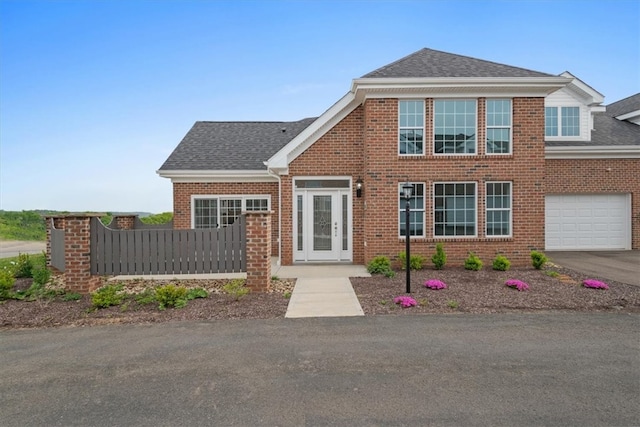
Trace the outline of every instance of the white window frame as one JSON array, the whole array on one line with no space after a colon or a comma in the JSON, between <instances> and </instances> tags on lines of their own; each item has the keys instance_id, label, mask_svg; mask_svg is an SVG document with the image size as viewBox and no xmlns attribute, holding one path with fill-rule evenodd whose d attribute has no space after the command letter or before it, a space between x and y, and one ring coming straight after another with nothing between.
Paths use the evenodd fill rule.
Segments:
<instances>
[{"instance_id":1,"label":"white window frame","mask_svg":"<svg viewBox=\"0 0 640 427\"><path fill-rule=\"evenodd\" d=\"M424 238L426 234L426 209L427 195L426 191L427 187L425 182L408 182L413 186L422 185L422 200L423 198L422 208L416 208L414 205L410 210L410 214L414 212L422 212L422 234L416 235L410 235L410 239L417 238ZM398 237L404 239L407 237L401 234L401 222L405 219L406 211L406 199L404 199L403 194L402 186L407 183L403 182L398 184L398 196L399 194L398 202L399 206L398 227ZM412 199L416 198L415 190L412 195ZM410 229L410 223L407 227L407 233Z\"/></svg>"},{"instance_id":2,"label":"white window frame","mask_svg":"<svg viewBox=\"0 0 640 427\"><path fill-rule=\"evenodd\" d=\"M485 236L488 238L508 238L512 237L513 233L513 182L509 181L489 181L485 183ZM488 189L489 185L494 185L497 184L509 184L509 208L500 207L502 208L488 208L489 203L488 202L489 198L488 193L489 193ZM488 215L489 211L494 212L508 211L509 215L508 228L509 226L509 233L507 234L495 235L497 234L489 235L488 230L489 226Z\"/></svg>"},{"instance_id":3,"label":"white window frame","mask_svg":"<svg viewBox=\"0 0 640 427\"><path fill-rule=\"evenodd\" d=\"M433 232L434 238L455 239L461 239L478 238L478 183L474 181L445 181L443 182L434 182L432 188L432 192ZM446 185L448 184L462 184L466 185L470 184L474 184L474 225L475 233L472 235L440 235L436 234L436 197L436 186L439 185Z\"/></svg>"},{"instance_id":4,"label":"white window frame","mask_svg":"<svg viewBox=\"0 0 640 427\"><path fill-rule=\"evenodd\" d=\"M246 206L246 200L267 199L267 208L263 210L252 210L255 211L271 211L271 196L263 194L249 194L245 195L227 194L223 194L221 195L191 195L191 228L196 228L195 201L205 199L209 200L212 199L217 199L218 201L217 216L216 223L220 229L221 224L221 200L241 200L241 212L247 211Z\"/></svg>"},{"instance_id":5,"label":"white window frame","mask_svg":"<svg viewBox=\"0 0 640 427\"><path fill-rule=\"evenodd\" d=\"M550 139L563 139L565 140L582 139L582 109L580 105L551 105L549 106L545 106L545 138ZM578 108L578 135L564 135L562 131L562 124L563 118L562 109L565 108ZM552 108L556 110L557 124L558 133L555 135L547 135L546 131L546 127L547 111L548 108Z\"/></svg>"},{"instance_id":6,"label":"white window frame","mask_svg":"<svg viewBox=\"0 0 640 427\"><path fill-rule=\"evenodd\" d=\"M398 102L398 156L423 156L425 153L426 138L425 131L425 101L421 99L420 100L412 99L399 99ZM422 106L422 126L401 126L401 110L400 105L404 102L409 102L420 103ZM421 152L413 153L401 153L401 134L402 130L418 130L422 131L422 148Z\"/></svg>"},{"instance_id":7,"label":"white window frame","mask_svg":"<svg viewBox=\"0 0 640 427\"><path fill-rule=\"evenodd\" d=\"M513 134L512 130L513 124L513 104L512 99L508 98L490 98L485 101L485 121L486 125L485 140L485 154L490 155L511 155L513 152ZM490 101L509 101L509 123L507 126L503 125L495 125L489 126L488 124L489 110L488 105ZM490 153L488 149L489 142L488 137L489 129L508 129L508 140L509 148L507 152L500 152Z\"/></svg>"},{"instance_id":8,"label":"white window frame","mask_svg":"<svg viewBox=\"0 0 640 427\"><path fill-rule=\"evenodd\" d=\"M461 99L445 99L442 98L438 99L433 99L433 123L432 130L433 134L432 137L433 154L436 156L478 156L478 100L476 99L465 98ZM439 102L446 102L448 101L453 101L466 102L473 101L475 106L474 114L475 116L475 120L474 127L475 131L474 136L474 152L472 153L462 152L464 153L438 153L436 150L436 139L435 141L437 127L436 122L436 104Z\"/></svg>"}]
</instances>

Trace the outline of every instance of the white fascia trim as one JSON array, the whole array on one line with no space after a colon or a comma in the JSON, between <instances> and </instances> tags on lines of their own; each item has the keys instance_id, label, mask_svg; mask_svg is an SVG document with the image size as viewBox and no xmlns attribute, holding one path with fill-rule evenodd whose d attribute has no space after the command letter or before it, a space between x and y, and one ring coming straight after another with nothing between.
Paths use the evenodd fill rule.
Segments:
<instances>
[{"instance_id":1,"label":"white fascia trim","mask_svg":"<svg viewBox=\"0 0 640 427\"><path fill-rule=\"evenodd\" d=\"M621 159L640 158L640 146L630 146L580 146L558 147L545 147L545 159L596 159L617 158Z\"/></svg>"},{"instance_id":2,"label":"white fascia trim","mask_svg":"<svg viewBox=\"0 0 640 427\"><path fill-rule=\"evenodd\" d=\"M277 179L270 175L267 170L159 170L155 172L161 177L171 179L172 183L186 183L209 182L277 182Z\"/></svg>"},{"instance_id":3,"label":"white fascia trim","mask_svg":"<svg viewBox=\"0 0 640 427\"><path fill-rule=\"evenodd\" d=\"M283 175L288 173L288 164L303 152L325 133L357 107L358 104L353 93L348 91L344 96L317 119L275 154L265 163L268 169Z\"/></svg>"},{"instance_id":4,"label":"white fascia trim","mask_svg":"<svg viewBox=\"0 0 640 427\"><path fill-rule=\"evenodd\" d=\"M616 116L614 117L617 119L622 121L631 119L640 116L640 110L636 110L622 115Z\"/></svg>"},{"instance_id":5,"label":"white fascia trim","mask_svg":"<svg viewBox=\"0 0 640 427\"><path fill-rule=\"evenodd\" d=\"M410 91L425 94L432 92L440 93L450 91L454 94L466 93L470 94L479 93L485 94L492 91L502 94L507 93L523 96L523 93L538 96L545 96L569 84L571 79L564 77L550 76L552 77L522 78L366 78L354 79L351 92L371 96L376 92L388 93L394 91L406 92Z\"/></svg>"},{"instance_id":6,"label":"white fascia trim","mask_svg":"<svg viewBox=\"0 0 640 427\"><path fill-rule=\"evenodd\" d=\"M572 79L571 83L567 85L567 89L571 90L575 94L586 100L589 105L596 104L600 104L604 102L604 96L600 93L569 72L567 70L560 75L567 78Z\"/></svg>"}]
</instances>

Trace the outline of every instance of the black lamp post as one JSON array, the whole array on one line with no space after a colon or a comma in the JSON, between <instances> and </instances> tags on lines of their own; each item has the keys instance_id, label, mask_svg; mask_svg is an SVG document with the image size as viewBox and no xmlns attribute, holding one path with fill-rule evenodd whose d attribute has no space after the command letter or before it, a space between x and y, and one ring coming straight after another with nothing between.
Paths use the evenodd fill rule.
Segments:
<instances>
[{"instance_id":1,"label":"black lamp post","mask_svg":"<svg viewBox=\"0 0 640 427\"><path fill-rule=\"evenodd\" d=\"M406 256L406 293L411 293L410 286L410 201L412 194L413 186L407 182L402 186L403 196L406 200L405 217Z\"/></svg>"}]
</instances>

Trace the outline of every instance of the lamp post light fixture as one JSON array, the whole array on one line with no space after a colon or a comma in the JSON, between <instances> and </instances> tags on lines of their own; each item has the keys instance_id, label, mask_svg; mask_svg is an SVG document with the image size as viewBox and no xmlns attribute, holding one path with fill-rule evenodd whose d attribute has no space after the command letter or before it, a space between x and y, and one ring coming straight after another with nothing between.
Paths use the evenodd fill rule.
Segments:
<instances>
[{"instance_id":1,"label":"lamp post light fixture","mask_svg":"<svg viewBox=\"0 0 640 427\"><path fill-rule=\"evenodd\" d=\"M363 182L361 178L359 177L356 182L356 197L360 198L362 195Z\"/></svg>"},{"instance_id":2,"label":"lamp post light fixture","mask_svg":"<svg viewBox=\"0 0 640 427\"><path fill-rule=\"evenodd\" d=\"M406 293L411 293L410 286L410 202L412 195L413 185L407 182L402 186L403 196L406 200L405 215L405 221L406 255Z\"/></svg>"}]
</instances>

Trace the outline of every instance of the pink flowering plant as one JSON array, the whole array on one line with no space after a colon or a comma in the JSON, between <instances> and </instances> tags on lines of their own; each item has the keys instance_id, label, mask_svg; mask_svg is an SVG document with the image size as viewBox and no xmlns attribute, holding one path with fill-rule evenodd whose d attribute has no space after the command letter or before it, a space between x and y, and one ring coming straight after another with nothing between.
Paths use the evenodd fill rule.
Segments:
<instances>
[{"instance_id":1,"label":"pink flowering plant","mask_svg":"<svg viewBox=\"0 0 640 427\"><path fill-rule=\"evenodd\" d=\"M435 290L446 289L447 285L443 282L439 280L435 279L430 279L425 282L424 286L430 289Z\"/></svg>"},{"instance_id":2,"label":"pink flowering plant","mask_svg":"<svg viewBox=\"0 0 640 427\"><path fill-rule=\"evenodd\" d=\"M406 308L416 306L418 305L417 301L413 298L408 296L399 296L394 299L394 303L399 304L402 308Z\"/></svg>"},{"instance_id":3,"label":"pink flowering plant","mask_svg":"<svg viewBox=\"0 0 640 427\"><path fill-rule=\"evenodd\" d=\"M602 289L606 290L610 288L609 287L606 283L593 279L586 279L584 280L583 281L583 286L587 288Z\"/></svg>"},{"instance_id":4,"label":"pink flowering plant","mask_svg":"<svg viewBox=\"0 0 640 427\"><path fill-rule=\"evenodd\" d=\"M526 283L519 280L514 279L510 279L505 282L506 286L514 288L518 290L519 291L525 291L529 290L529 285Z\"/></svg>"}]
</instances>

